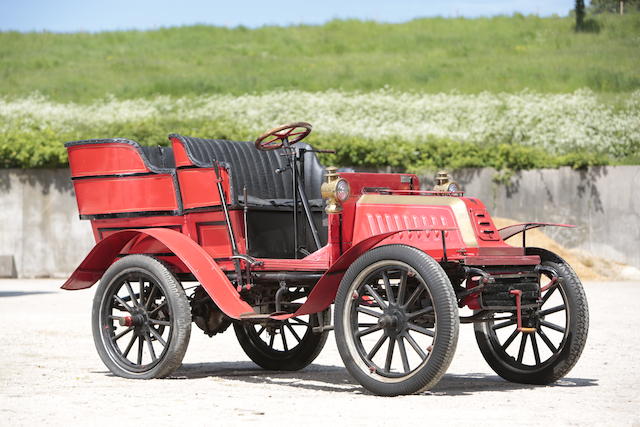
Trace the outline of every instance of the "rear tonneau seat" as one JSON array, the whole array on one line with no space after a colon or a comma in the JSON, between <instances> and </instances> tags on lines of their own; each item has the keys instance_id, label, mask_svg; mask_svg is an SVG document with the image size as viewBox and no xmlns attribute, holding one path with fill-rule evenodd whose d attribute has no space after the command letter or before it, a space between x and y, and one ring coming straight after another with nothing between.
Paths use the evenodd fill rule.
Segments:
<instances>
[{"instance_id":1,"label":"rear tonneau seat","mask_svg":"<svg viewBox=\"0 0 640 427\"><path fill-rule=\"evenodd\" d=\"M135 141L119 138L98 139L68 142L64 145L68 151L71 174L75 190L80 218L95 218L117 216L139 216L179 214L181 209L172 149L167 147L143 147Z\"/></svg>"}]
</instances>

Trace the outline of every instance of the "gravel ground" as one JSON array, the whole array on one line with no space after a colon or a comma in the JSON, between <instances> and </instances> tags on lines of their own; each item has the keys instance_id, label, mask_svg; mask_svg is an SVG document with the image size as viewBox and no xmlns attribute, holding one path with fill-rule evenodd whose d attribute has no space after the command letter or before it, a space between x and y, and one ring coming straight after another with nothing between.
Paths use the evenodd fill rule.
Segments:
<instances>
[{"instance_id":1,"label":"gravel ground","mask_svg":"<svg viewBox=\"0 0 640 427\"><path fill-rule=\"evenodd\" d=\"M565 379L551 386L528 386L506 382L493 373L480 355L470 325L462 325L457 353L447 374L435 389L421 395L387 398L370 395L354 382L343 367L332 336L314 364L299 372L285 373L262 371L245 356L231 331L210 339L194 326L190 345L183 365L171 379L145 381L127 380L110 375L96 353L91 335L90 312L93 290L71 292L58 290L61 280L0 280L0 425L69 424L117 424L174 425L179 422L202 425L216 423L277 425L345 423L356 425L379 425L383 422L492 425L524 424L640 426L640 339L635 305L640 299L640 282L589 282L585 284L590 306L591 324L587 346L578 364Z\"/></svg>"}]
</instances>

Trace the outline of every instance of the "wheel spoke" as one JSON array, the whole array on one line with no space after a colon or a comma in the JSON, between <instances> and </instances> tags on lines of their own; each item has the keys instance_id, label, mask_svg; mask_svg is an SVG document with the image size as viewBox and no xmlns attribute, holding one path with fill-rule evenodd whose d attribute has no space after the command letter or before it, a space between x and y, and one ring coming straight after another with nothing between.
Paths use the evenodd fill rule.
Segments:
<instances>
[{"instance_id":1,"label":"wheel spoke","mask_svg":"<svg viewBox=\"0 0 640 427\"><path fill-rule=\"evenodd\" d=\"M549 349L555 354L558 350L553 344L546 334L540 329L538 329L537 332L543 340Z\"/></svg>"},{"instance_id":2,"label":"wheel spoke","mask_svg":"<svg viewBox=\"0 0 640 427\"><path fill-rule=\"evenodd\" d=\"M410 335L408 331L407 331L404 336L411 346L422 359L423 360L425 360L428 356L420 347L413 337Z\"/></svg>"},{"instance_id":3,"label":"wheel spoke","mask_svg":"<svg viewBox=\"0 0 640 427\"><path fill-rule=\"evenodd\" d=\"M139 296L139 304L142 308L143 307L145 306L144 295L144 291L145 287L144 286L144 282L145 282L142 276L140 276L139 281L139 287L140 291Z\"/></svg>"},{"instance_id":4,"label":"wheel spoke","mask_svg":"<svg viewBox=\"0 0 640 427\"><path fill-rule=\"evenodd\" d=\"M365 289L375 300L378 304L380 308L387 308L387 304L383 301L381 297L369 284L365 285Z\"/></svg>"},{"instance_id":5,"label":"wheel spoke","mask_svg":"<svg viewBox=\"0 0 640 427\"><path fill-rule=\"evenodd\" d=\"M269 347L273 349L275 337L275 332L270 332L271 336L270 335Z\"/></svg>"},{"instance_id":6,"label":"wheel spoke","mask_svg":"<svg viewBox=\"0 0 640 427\"><path fill-rule=\"evenodd\" d=\"M163 347L166 347L166 342L158 332L153 327L149 325L149 330L151 333L156 339Z\"/></svg>"},{"instance_id":7,"label":"wheel spoke","mask_svg":"<svg viewBox=\"0 0 640 427\"><path fill-rule=\"evenodd\" d=\"M167 321L150 318L149 317L149 321L154 324L158 325L167 326L171 326L171 322Z\"/></svg>"},{"instance_id":8,"label":"wheel spoke","mask_svg":"<svg viewBox=\"0 0 640 427\"><path fill-rule=\"evenodd\" d=\"M398 305L402 305L405 297L406 292L407 276L407 271L403 269L402 271L401 269L401 274L400 281L398 287L398 294L396 300L396 301Z\"/></svg>"},{"instance_id":9,"label":"wheel spoke","mask_svg":"<svg viewBox=\"0 0 640 427\"><path fill-rule=\"evenodd\" d=\"M406 309L412 305L413 303L424 290L423 286L420 284L418 284L417 288L413 291L409 298L402 307Z\"/></svg>"},{"instance_id":10,"label":"wheel spoke","mask_svg":"<svg viewBox=\"0 0 640 427\"><path fill-rule=\"evenodd\" d=\"M395 299L388 275L386 271L382 271L382 277L384 284L385 290L387 297L388 300L390 304L395 304Z\"/></svg>"},{"instance_id":11,"label":"wheel spoke","mask_svg":"<svg viewBox=\"0 0 640 427\"><path fill-rule=\"evenodd\" d=\"M303 325L308 326L309 324L309 323L305 321L298 318L290 318L292 319L288 319L294 324L299 325Z\"/></svg>"},{"instance_id":12,"label":"wheel spoke","mask_svg":"<svg viewBox=\"0 0 640 427\"><path fill-rule=\"evenodd\" d=\"M362 330L361 330L356 333L356 337L360 337L371 334L372 333L378 331L382 329L381 325L376 324L366 329Z\"/></svg>"},{"instance_id":13,"label":"wheel spoke","mask_svg":"<svg viewBox=\"0 0 640 427\"><path fill-rule=\"evenodd\" d=\"M167 301L165 301L163 302L148 313L150 317L151 316L155 314L155 313L167 305Z\"/></svg>"},{"instance_id":14,"label":"wheel spoke","mask_svg":"<svg viewBox=\"0 0 640 427\"><path fill-rule=\"evenodd\" d=\"M260 336L262 332L266 329L266 325L265 327L264 325L260 327L260 329L256 332L258 337L259 336Z\"/></svg>"},{"instance_id":15,"label":"wheel spoke","mask_svg":"<svg viewBox=\"0 0 640 427\"><path fill-rule=\"evenodd\" d=\"M408 373L410 370L407 353L406 350L402 336L399 336L397 342L398 340L398 346L400 353L402 361L403 369L405 373Z\"/></svg>"},{"instance_id":16,"label":"wheel spoke","mask_svg":"<svg viewBox=\"0 0 640 427\"><path fill-rule=\"evenodd\" d=\"M516 319L511 319L501 323L497 324L492 326L492 329L495 330L499 329L512 325L516 323Z\"/></svg>"},{"instance_id":17,"label":"wheel spoke","mask_svg":"<svg viewBox=\"0 0 640 427\"><path fill-rule=\"evenodd\" d=\"M538 365L541 363L539 351L535 334L531 334L531 340L535 361L536 365Z\"/></svg>"},{"instance_id":18,"label":"wheel spoke","mask_svg":"<svg viewBox=\"0 0 640 427\"><path fill-rule=\"evenodd\" d=\"M540 316L544 316L561 311L566 309L566 306L563 304L558 306L544 310L541 311L537 314Z\"/></svg>"},{"instance_id":19,"label":"wheel spoke","mask_svg":"<svg viewBox=\"0 0 640 427\"><path fill-rule=\"evenodd\" d=\"M135 327L131 326L129 327L112 338L112 339L114 342L116 341L133 330L134 328Z\"/></svg>"},{"instance_id":20,"label":"wheel spoke","mask_svg":"<svg viewBox=\"0 0 640 427\"><path fill-rule=\"evenodd\" d=\"M410 320L423 315L426 314L433 312L433 306L430 306L414 312L412 313L408 313L407 316Z\"/></svg>"},{"instance_id":21,"label":"wheel spoke","mask_svg":"<svg viewBox=\"0 0 640 427\"><path fill-rule=\"evenodd\" d=\"M302 339L299 336L289 322L287 321L285 324L292 334L297 341L299 343L300 343Z\"/></svg>"},{"instance_id":22,"label":"wheel spoke","mask_svg":"<svg viewBox=\"0 0 640 427\"><path fill-rule=\"evenodd\" d=\"M543 306L554 292L557 288L557 285L555 285L546 292L546 294L542 297L541 306Z\"/></svg>"},{"instance_id":23,"label":"wheel spoke","mask_svg":"<svg viewBox=\"0 0 640 427\"><path fill-rule=\"evenodd\" d=\"M506 350L509 346L515 339L519 333L518 329L516 328L513 332L504 343L502 346L502 350L506 351Z\"/></svg>"},{"instance_id":24,"label":"wheel spoke","mask_svg":"<svg viewBox=\"0 0 640 427\"><path fill-rule=\"evenodd\" d=\"M129 282L127 281L124 282L124 283L130 296L131 300L134 304L135 306L139 306L138 300L137 300Z\"/></svg>"},{"instance_id":25,"label":"wheel spoke","mask_svg":"<svg viewBox=\"0 0 640 427\"><path fill-rule=\"evenodd\" d=\"M407 322L407 328L416 332L421 333L432 337L436 336L434 332L428 329L419 326L411 322Z\"/></svg>"},{"instance_id":26,"label":"wheel spoke","mask_svg":"<svg viewBox=\"0 0 640 427\"><path fill-rule=\"evenodd\" d=\"M152 301L155 294L157 288L155 284L152 282L150 282L151 289L147 297L144 307L147 311L149 308L149 306Z\"/></svg>"},{"instance_id":27,"label":"wheel spoke","mask_svg":"<svg viewBox=\"0 0 640 427\"><path fill-rule=\"evenodd\" d=\"M379 319L382 315L383 314L370 309L358 306L355 310L361 313L370 315Z\"/></svg>"},{"instance_id":28,"label":"wheel spoke","mask_svg":"<svg viewBox=\"0 0 640 427\"><path fill-rule=\"evenodd\" d=\"M122 298L117 295L114 295L114 298L127 312L132 313L132 307L129 306ZM119 309L118 307L114 307L114 308Z\"/></svg>"},{"instance_id":29,"label":"wheel spoke","mask_svg":"<svg viewBox=\"0 0 640 427\"><path fill-rule=\"evenodd\" d=\"M377 353L388 337L388 334L387 336L385 332L379 339L374 346L370 351L367 356L368 360L372 360L376 353Z\"/></svg>"},{"instance_id":30,"label":"wheel spoke","mask_svg":"<svg viewBox=\"0 0 640 427\"><path fill-rule=\"evenodd\" d=\"M123 353L123 357L126 358L127 358L128 355L137 338L137 335L134 334L132 337L125 350Z\"/></svg>"},{"instance_id":31,"label":"wheel spoke","mask_svg":"<svg viewBox=\"0 0 640 427\"><path fill-rule=\"evenodd\" d=\"M549 322L544 320L540 320L540 324L554 330L559 332L563 333L567 330L565 328L555 324Z\"/></svg>"},{"instance_id":32,"label":"wheel spoke","mask_svg":"<svg viewBox=\"0 0 640 427\"><path fill-rule=\"evenodd\" d=\"M520 346L518 354L517 361L518 363L522 363L523 358L527 340L528 338L528 334L522 334Z\"/></svg>"},{"instance_id":33,"label":"wheel spoke","mask_svg":"<svg viewBox=\"0 0 640 427\"><path fill-rule=\"evenodd\" d=\"M144 337L140 336L138 338L138 349L137 360L137 364L140 365L142 364L143 346L143 338Z\"/></svg>"},{"instance_id":34,"label":"wheel spoke","mask_svg":"<svg viewBox=\"0 0 640 427\"><path fill-rule=\"evenodd\" d=\"M288 348L283 326L281 326L280 329L281 338L285 353L287 350L288 352Z\"/></svg>"},{"instance_id":35,"label":"wheel spoke","mask_svg":"<svg viewBox=\"0 0 640 427\"><path fill-rule=\"evenodd\" d=\"M390 337L385 363L385 370L386 372L390 372L395 346L396 338L394 337Z\"/></svg>"},{"instance_id":36,"label":"wheel spoke","mask_svg":"<svg viewBox=\"0 0 640 427\"><path fill-rule=\"evenodd\" d=\"M157 359L157 355L156 357L155 351L152 344L151 337L147 334L145 334L144 337L147 344L148 349L153 362L155 362Z\"/></svg>"}]
</instances>

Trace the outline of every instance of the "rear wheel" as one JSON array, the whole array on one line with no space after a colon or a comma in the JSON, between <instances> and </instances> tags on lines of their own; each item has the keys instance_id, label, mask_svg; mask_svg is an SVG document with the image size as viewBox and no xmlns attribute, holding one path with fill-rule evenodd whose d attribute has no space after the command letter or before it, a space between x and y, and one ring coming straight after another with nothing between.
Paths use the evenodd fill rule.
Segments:
<instances>
[{"instance_id":1,"label":"rear wheel","mask_svg":"<svg viewBox=\"0 0 640 427\"><path fill-rule=\"evenodd\" d=\"M326 343L328 332L317 333L312 331L314 327L320 326L317 314L312 314L293 318L280 322L275 322L265 325L246 322L238 322L234 324L235 333L241 346L250 359L263 368L269 370L295 371L304 368L315 360ZM323 318L329 318L329 311L322 312Z\"/></svg>"},{"instance_id":2,"label":"rear wheel","mask_svg":"<svg viewBox=\"0 0 640 427\"><path fill-rule=\"evenodd\" d=\"M459 322L455 294L446 274L437 262L420 250L402 245L388 245L371 250L360 257L350 266L341 282L336 299L335 330L338 349L346 367L354 378L367 389L376 394L390 396L415 393L433 387L445 373L453 357L457 342Z\"/></svg>"},{"instance_id":3,"label":"rear wheel","mask_svg":"<svg viewBox=\"0 0 640 427\"><path fill-rule=\"evenodd\" d=\"M532 384L549 384L565 376L577 362L585 345L588 331L588 309L586 297L581 282L573 270L561 259L548 251L532 248L528 250L541 256L543 265L556 271L561 281L541 294L541 304L539 308L523 316L523 326L535 328L535 332L527 333L518 331L516 323L515 313L506 317L502 315L495 315L499 320L494 319L474 325L477 343L484 358L494 371L504 379L514 382ZM541 281L542 286L550 282L550 277L542 276Z\"/></svg>"},{"instance_id":4,"label":"rear wheel","mask_svg":"<svg viewBox=\"0 0 640 427\"><path fill-rule=\"evenodd\" d=\"M189 304L183 288L166 266L156 259L145 255L129 255L112 264L103 276L95 294L92 315L93 337L99 355L109 370L116 375L123 377L145 379L166 377L180 366L189 342L191 326L191 316Z\"/></svg>"}]
</instances>

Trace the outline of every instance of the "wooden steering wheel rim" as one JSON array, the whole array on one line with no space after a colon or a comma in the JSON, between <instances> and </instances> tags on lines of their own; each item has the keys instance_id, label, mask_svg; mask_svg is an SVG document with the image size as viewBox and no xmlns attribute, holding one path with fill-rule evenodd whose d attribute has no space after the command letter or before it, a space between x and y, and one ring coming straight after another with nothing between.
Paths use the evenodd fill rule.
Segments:
<instances>
[{"instance_id":1,"label":"wooden steering wheel rim","mask_svg":"<svg viewBox=\"0 0 640 427\"><path fill-rule=\"evenodd\" d=\"M262 151L269 151L281 148L284 143L284 138L287 138L289 144L291 145L296 143L308 136L312 129L312 125L305 122L296 122L276 127L269 130L258 137L255 142L256 148ZM305 129L300 132L294 132L295 130L300 128ZM272 139L267 139L271 136L276 137Z\"/></svg>"}]
</instances>

